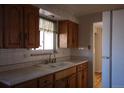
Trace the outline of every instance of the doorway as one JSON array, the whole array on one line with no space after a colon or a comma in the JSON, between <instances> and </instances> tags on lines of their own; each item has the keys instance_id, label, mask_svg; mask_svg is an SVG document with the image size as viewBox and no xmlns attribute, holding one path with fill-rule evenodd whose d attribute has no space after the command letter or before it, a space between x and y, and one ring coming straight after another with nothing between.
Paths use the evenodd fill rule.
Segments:
<instances>
[{"instance_id":1,"label":"doorway","mask_svg":"<svg viewBox=\"0 0 124 93\"><path fill-rule=\"evenodd\" d=\"M96 88L101 88L102 86L102 22L96 22L94 23L93 24L93 87Z\"/></svg>"}]
</instances>

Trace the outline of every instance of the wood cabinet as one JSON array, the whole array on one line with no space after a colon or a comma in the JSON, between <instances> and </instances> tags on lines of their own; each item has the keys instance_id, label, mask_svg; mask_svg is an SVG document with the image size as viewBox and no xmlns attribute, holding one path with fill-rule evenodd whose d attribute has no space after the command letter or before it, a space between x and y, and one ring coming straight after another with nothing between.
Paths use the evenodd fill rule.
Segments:
<instances>
[{"instance_id":1,"label":"wood cabinet","mask_svg":"<svg viewBox=\"0 0 124 93\"><path fill-rule=\"evenodd\" d=\"M78 24L75 23L67 20L63 20L65 21L59 21L59 47L62 48L77 48L78 46Z\"/></svg>"},{"instance_id":2,"label":"wood cabinet","mask_svg":"<svg viewBox=\"0 0 124 93\"><path fill-rule=\"evenodd\" d=\"M63 79L56 80L55 83L55 88L67 88L67 83L68 85L67 80L66 78L61 78Z\"/></svg>"},{"instance_id":3,"label":"wood cabinet","mask_svg":"<svg viewBox=\"0 0 124 93\"><path fill-rule=\"evenodd\" d=\"M55 87L60 88L71 88L76 87L76 67L73 67L68 69L55 73Z\"/></svg>"},{"instance_id":4,"label":"wood cabinet","mask_svg":"<svg viewBox=\"0 0 124 93\"><path fill-rule=\"evenodd\" d=\"M73 46L71 47L75 48L78 48L78 34L79 28L77 23L73 23L73 32L72 30L73 36L72 35L73 39L72 37Z\"/></svg>"},{"instance_id":5,"label":"wood cabinet","mask_svg":"<svg viewBox=\"0 0 124 93\"><path fill-rule=\"evenodd\" d=\"M55 81L55 88L76 88L76 74L72 74L72 75L67 76L69 77L64 77L61 79Z\"/></svg>"},{"instance_id":6,"label":"wood cabinet","mask_svg":"<svg viewBox=\"0 0 124 93\"><path fill-rule=\"evenodd\" d=\"M39 81L39 88L52 88L53 86L54 81L53 74L49 75L39 78L38 83Z\"/></svg>"},{"instance_id":7,"label":"wood cabinet","mask_svg":"<svg viewBox=\"0 0 124 93\"><path fill-rule=\"evenodd\" d=\"M17 5L5 5L4 8L4 16L5 14L4 19L5 20L4 23L5 26L4 31L5 29L4 34L4 40L5 48L20 48L21 46L21 34L23 30L23 8L21 6Z\"/></svg>"},{"instance_id":8,"label":"wood cabinet","mask_svg":"<svg viewBox=\"0 0 124 93\"><path fill-rule=\"evenodd\" d=\"M3 20L3 8L1 4L0 6L0 48L3 48L3 22L2 24Z\"/></svg>"},{"instance_id":9,"label":"wood cabinet","mask_svg":"<svg viewBox=\"0 0 124 93\"><path fill-rule=\"evenodd\" d=\"M86 63L82 64L77 66L77 87L80 88L87 88L88 86L87 87L88 79L88 64Z\"/></svg>"},{"instance_id":10,"label":"wood cabinet","mask_svg":"<svg viewBox=\"0 0 124 93\"><path fill-rule=\"evenodd\" d=\"M38 8L30 6L24 6L24 30L25 32L24 33L25 37L24 35L25 39L25 47L28 48L37 48L39 45L39 12Z\"/></svg>"},{"instance_id":11,"label":"wood cabinet","mask_svg":"<svg viewBox=\"0 0 124 93\"><path fill-rule=\"evenodd\" d=\"M37 88L38 86L37 80L31 80L26 82L13 86L16 88Z\"/></svg>"},{"instance_id":12,"label":"wood cabinet","mask_svg":"<svg viewBox=\"0 0 124 93\"><path fill-rule=\"evenodd\" d=\"M87 88L88 86L88 79L87 81L88 77L88 73L87 75L88 71L88 69L84 69L84 76L83 81L84 83L83 84L84 88Z\"/></svg>"},{"instance_id":13,"label":"wood cabinet","mask_svg":"<svg viewBox=\"0 0 124 93\"><path fill-rule=\"evenodd\" d=\"M72 75L68 77L68 82L67 87L72 88L76 88L76 74L77 73L73 74Z\"/></svg>"},{"instance_id":14,"label":"wood cabinet","mask_svg":"<svg viewBox=\"0 0 124 93\"><path fill-rule=\"evenodd\" d=\"M11 4L9 5L2 5L3 7L0 6L0 48L37 48L39 45L39 9L33 6L29 5L15 5Z\"/></svg>"}]
</instances>

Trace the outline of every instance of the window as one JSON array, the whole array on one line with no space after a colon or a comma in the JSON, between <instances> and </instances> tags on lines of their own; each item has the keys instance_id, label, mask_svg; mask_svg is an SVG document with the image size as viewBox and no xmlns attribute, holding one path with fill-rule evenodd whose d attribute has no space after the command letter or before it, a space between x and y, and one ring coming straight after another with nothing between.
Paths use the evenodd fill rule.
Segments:
<instances>
[{"instance_id":1,"label":"window","mask_svg":"<svg viewBox=\"0 0 124 93\"><path fill-rule=\"evenodd\" d=\"M36 48L36 50L55 50L56 46L56 23L52 21L42 18L40 18L39 22L40 36L40 44L39 48Z\"/></svg>"}]
</instances>

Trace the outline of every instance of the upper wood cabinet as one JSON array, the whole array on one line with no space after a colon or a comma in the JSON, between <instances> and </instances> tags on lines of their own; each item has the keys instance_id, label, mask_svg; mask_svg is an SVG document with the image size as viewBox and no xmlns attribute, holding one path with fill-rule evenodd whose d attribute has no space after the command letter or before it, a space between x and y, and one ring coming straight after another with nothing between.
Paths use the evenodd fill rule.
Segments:
<instances>
[{"instance_id":1,"label":"upper wood cabinet","mask_svg":"<svg viewBox=\"0 0 124 93\"><path fill-rule=\"evenodd\" d=\"M3 46L3 22L2 24L3 20L3 8L1 4L0 7L0 48L4 47Z\"/></svg>"},{"instance_id":2,"label":"upper wood cabinet","mask_svg":"<svg viewBox=\"0 0 124 93\"><path fill-rule=\"evenodd\" d=\"M33 48L34 46L34 48L39 46L39 41L38 43L39 39L39 12L38 8L30 6L25 6L24 9L24 25L25 33L24 31L25 37L25 47L28 48Z\"/></svg>"},{"instance_id":3,"label":"upper wood cabinet","mask_svg":"<svg viewBox=\"0 0 124 93\"><path fill-rule=\"evenodd\" d=\"M5 20L4 23L5 26L4 31L4 40L5 48L20 48L21 46L21 41L22 43L21 38L21 34L23 30L23 8L21 6L17 5L5 5L4 8L4 16L5 14L4 19Z\"/></svg>"},{"instance_id":4,"label":"upper wood cabinet","mask_svg":"<svg viewBox=\"0 0 124 93\"><path fill-rule=\"evenodd\" d=\"M73 48L78 48L78 34L79 28L77 23L73 23L73 33L72 31L73 35L72 41L73 43Z\"/></svg>"},{"instance_id":5,"label":"upper wood cabinet","mask_svg":"<svg viewBox=\"0 0 124 93\"><path fill-rule=\"evenodd\" d=\"M33 6L29 5L13 5L9 4L11 5L3 5L3 9L0 5L0 20L3 20L1 21L0 22L0 48L3 45L2 49L3 48L37 48L39 45L39 9ZM3 31L3 35L2 36L2 31ZM1 30L2 28L3 30ZM3 41L5 42L2 42Z\"/></svg>"},{"instance_id":6,"label":"upper wood cabinet","mask_svg":"<svg viewBox=\"0 0 124 93\"><path fill-rule=\"evenodd\" d=\"M59 21L59 47L62 48L77 48L78 46L78 24L75 23L67 20L63 20L65 21Z\"/></svg>"}]
</instances>

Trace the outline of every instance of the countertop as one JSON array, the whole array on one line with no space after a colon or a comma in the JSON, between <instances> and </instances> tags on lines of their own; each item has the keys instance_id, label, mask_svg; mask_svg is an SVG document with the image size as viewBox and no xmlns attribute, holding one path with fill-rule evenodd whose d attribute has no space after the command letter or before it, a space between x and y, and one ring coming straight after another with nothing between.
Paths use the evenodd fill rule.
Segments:
<instances>
[{"instance_id":1,"label":"countertop","mask_svg":"<svg viewBox=\"0 0 124 93\"><path fill-rule=\"evenodd\" d=\"M70 67L78 65L89 61L85 58L83 59L77 59L62 61L54 63L49 63L48 65L46 64L39 64L28 67L18 69L2 72L0 72L0 82L5 84L9 86L12 86L26 81L38 78L39 77L40 77L56 72ZM61 64L61 66L60 66L56 64ZM54 67L55 65L57 67ZM52 65L53 67L51 67Z\"/></svg>"}]
</instances>

